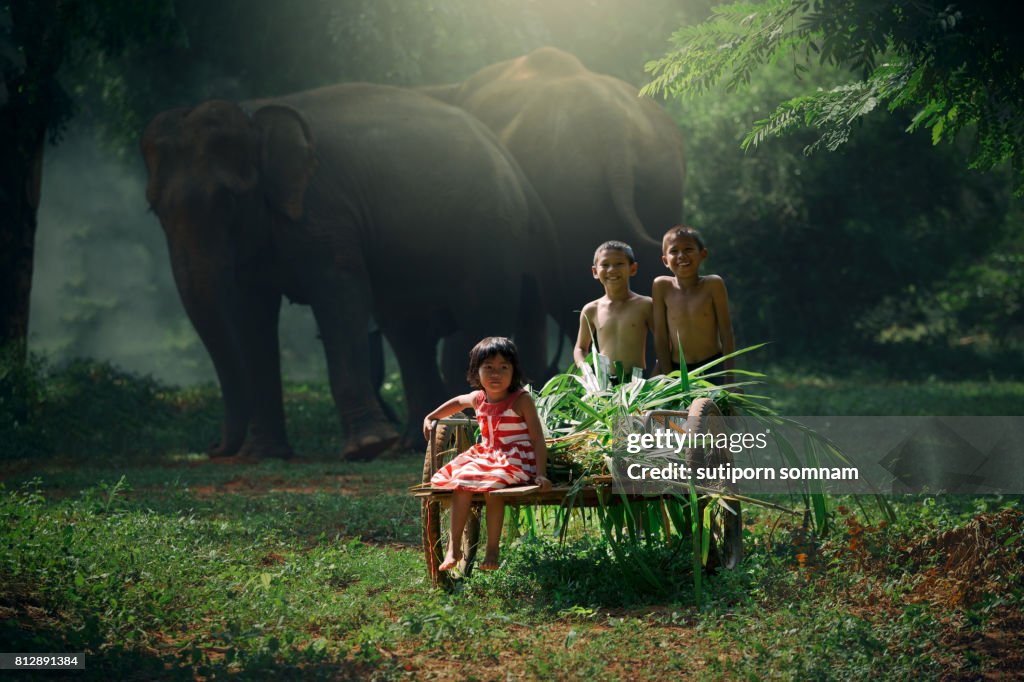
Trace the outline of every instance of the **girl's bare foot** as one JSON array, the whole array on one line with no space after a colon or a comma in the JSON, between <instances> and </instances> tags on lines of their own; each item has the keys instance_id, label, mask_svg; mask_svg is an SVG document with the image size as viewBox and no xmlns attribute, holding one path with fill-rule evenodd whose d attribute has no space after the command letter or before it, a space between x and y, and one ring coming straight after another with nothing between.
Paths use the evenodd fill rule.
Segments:
<instances>
[{"instance_id":1,"label":"girl's bare foot","mask_svg":"<svg viewBox=\"0 0 1024 682\"><path fill-rule=\"evenodd\" d=\"M452 552L448 551L444 560L439 567L439 571L448 571L456 567L457 565L462 559L461 555L456 556Z\"/></svg>"},{"instance_id":2,"label":"girl's bare foot","mask_svg":"<svg viewBox=\"0 0 1024 682\"><path fill-rule=\"evenodd\" d=\"M489 552L485 557L483 562L480 564L479 569L483 571L493 571L499 569L499 562L497 554L492 555Z\"/></svg>"}]
</instances>

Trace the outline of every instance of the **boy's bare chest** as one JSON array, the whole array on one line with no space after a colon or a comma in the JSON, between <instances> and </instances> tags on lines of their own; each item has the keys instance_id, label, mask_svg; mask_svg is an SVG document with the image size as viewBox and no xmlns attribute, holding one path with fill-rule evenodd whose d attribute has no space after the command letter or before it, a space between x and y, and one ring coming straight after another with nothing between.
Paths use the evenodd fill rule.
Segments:
<instances>
[{"instance_id":1,"label":"boy's bare chest","mask_svg":"<svg viewBox=\"0 0 1024 682\"><path fill-rule=\"evenodd\" d=\"M631 330L646 330L647 326L645 309L639 305L604 303L598 305L596 327L599 332L609 333L627 332Z\"/></svg>"},{"instance_id":2,"label":"boy's bare chest","mask_svg":"<svg viewBox=\"0 0 1024 682\"><path fill-rule=\"evenodd\" d=\"M674 288L666 294L665 303L669 319L698 318L714 318L715 313L713 300L706 286L700 286L694 289L687 290Z\"/></svg>"}]
</instances>

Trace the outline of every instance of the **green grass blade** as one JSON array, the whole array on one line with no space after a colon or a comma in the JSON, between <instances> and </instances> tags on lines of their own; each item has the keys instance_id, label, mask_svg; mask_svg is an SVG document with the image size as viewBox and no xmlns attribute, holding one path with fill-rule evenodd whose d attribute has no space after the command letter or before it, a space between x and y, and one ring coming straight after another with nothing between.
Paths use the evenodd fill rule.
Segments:
<instances>
[{"instance_id":1,"label":"green grass blade","mask_svg":"<svg viewBox=\"0 0 1024 682\"><path fill-rule=\"evenodd\" d=\"M702 574L700 528L699 507L696 489L692 481L689 484L689 495L692 547L693 551L692 557L694 592L696 606L700 609L702 602Z\"/></svg>"}]
</instances>

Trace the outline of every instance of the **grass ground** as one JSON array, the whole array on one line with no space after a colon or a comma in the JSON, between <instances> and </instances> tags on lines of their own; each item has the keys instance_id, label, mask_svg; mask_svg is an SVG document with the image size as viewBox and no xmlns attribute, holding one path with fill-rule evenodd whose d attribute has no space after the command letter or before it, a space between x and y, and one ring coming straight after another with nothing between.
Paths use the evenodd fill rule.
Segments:
<instances>
[{"instance_id":1,"label":"grass ground","mask_svg":"<svg viewBox=\"0 0 1024 682\"><path fill-rule=\"evenodd\" d=\"M738 570L711 578L702 609L694 607L688 555L679 545L634 548L660 575L662 591L645 590L599 539L583 536L561 547L547 535L554 523L542 518L540 537L506 542L502 571L471 576L452 594L431 590L421 557L418 502L405 493L418 478L422 457L415 453L366 464L338 463L329 453L334 437L316 436L318 420L330 421L329 400L321 389L307 387L289 391L289 422L305 456L293 462L212 460L184 449L155 448L108 458L65 453L42 460L10 459L0 463L0 542L0 649L7 651L86 651L88 668L67 679L263 679L273 674L323 679L538 678L659 679L689 675L701 679L860 679L864 678L1011 679L1024 667L1024 515L1019 500L947 497L902 499L897 523L886 525L857 513L856 500L836 500L834 535L815 539L786 517L756 509L745 515L747 558ZM770 390L786 415L848 413L1024 414L1024 384L895 384L863 380L799 379L784 374Z\"/></svg>"}]
</instances>

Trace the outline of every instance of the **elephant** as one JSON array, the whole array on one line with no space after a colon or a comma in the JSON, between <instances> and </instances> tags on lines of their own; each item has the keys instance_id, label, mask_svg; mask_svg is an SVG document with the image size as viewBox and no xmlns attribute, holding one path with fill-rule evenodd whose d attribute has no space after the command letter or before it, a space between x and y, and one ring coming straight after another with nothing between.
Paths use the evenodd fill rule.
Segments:
<instances>
[{"instance_id":1,"label":"elephant","mask_svg":"<svg viewBox=\"0 0 1024 682\"><path fill-rule=\"evenodd\" d=\"M545 297L559 286L544 258L559 251L558 240L543 207L513 158L486 127L462 110L408 89L352 82L275 98L240 102L214 100L157 114L144 131L141 147L148 170L147 199L165 231L174 278L185 310L212 359L222 392L224 416L219 444L211 445L210 455L291 456L285 431L277 326L282 297L312 307L325 351L332 395L346 436L345 458L368 458L393 445L400 434L386 416L371 384L368 327L373 319L393 349L403 378L411 424L405 431L407 443L422 442L418 420L445 397L436 359L438 339L457 333L464 343L494 334L519 339L523 365L540 375L545 362Z\"/></svg>"},{"instance_id":2,"label":"elephant","mask_svg":"<svg viewBox=\"0 0 1024 682\"><path fill-rule=\"evenodd\" d=\"M547 209L559 235L566 278L566 298L577 310L600 293L587 275L595 248L605 240L623 240L633 245L643 276L636 290L649 294L651 282L660 269L662 233L682 220L685 163L680 128L658 103L638 95L638 90L624 81L587 70L575 56L554 48L540 48L524 56L487 66L460 83L419 88L421 92L465 109L491 128L520 164ZM577 319L563 311L551 311L570 337L575 338Z\"/></svg>"}]
</instances>

